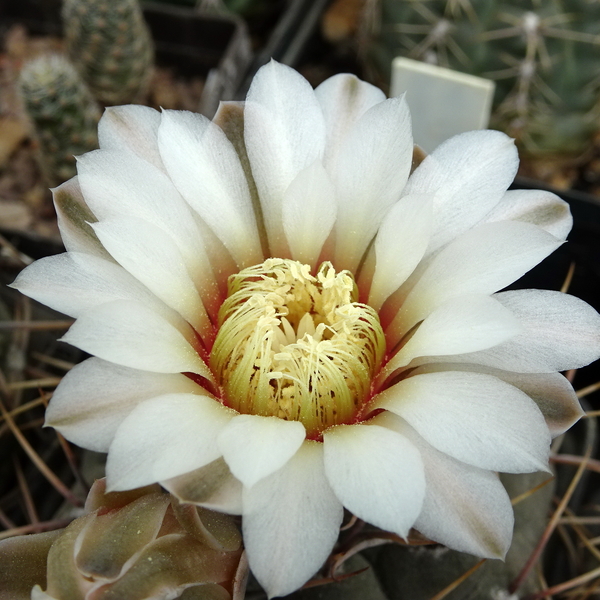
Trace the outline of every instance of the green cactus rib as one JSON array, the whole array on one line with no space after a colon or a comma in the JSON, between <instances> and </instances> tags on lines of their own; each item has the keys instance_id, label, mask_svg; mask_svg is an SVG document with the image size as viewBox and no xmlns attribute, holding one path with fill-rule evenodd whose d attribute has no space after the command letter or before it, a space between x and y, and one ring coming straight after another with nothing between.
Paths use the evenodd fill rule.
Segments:
<instances>
[{"instance_id":1,"label":"green cactus rib","mask_svg":"<svg viewBox=\"0 0 600 600\"><path fill-rule=\"evenodd\" d=\"M27 63L20 74L19 86L24 108L33 125L34 133L39 145L39 158L42 171L50 185L58 185L76 174L74 155L79 155L98 147L97 128L100 115L100 111L89 91L73 66L65 57L58 55L44 55Z\"/></svg>"},{"instance_id":2,"label":"green cactus rib","mask_svg":"<svg viewBox=\"0 0 600 600\"><path fill-rule=\"evenodd\" d=\"M96 98L104 104L111 105L139 101L147 91L152 73L154 56L153 43L139 4L136 0L64 0L62 13L66 43L69 56Z\"/></svg>"},{"instance_id":3,"label":"green cactus rib","mask_svg":"<svg viewBox=\"0 0 600 600\"><path fill-rule=\"evenodd\" d=\"M375 15L374 24L367 38L367 62L380 76L389 77L391 61L396 56L405 56L495 80L496 88L492 126L505 131L520 141L524 149L534 154L568 154L583 152L600 126L600 3L585 0L366 0L371 13Z\"/></svg>"}]
</instances>

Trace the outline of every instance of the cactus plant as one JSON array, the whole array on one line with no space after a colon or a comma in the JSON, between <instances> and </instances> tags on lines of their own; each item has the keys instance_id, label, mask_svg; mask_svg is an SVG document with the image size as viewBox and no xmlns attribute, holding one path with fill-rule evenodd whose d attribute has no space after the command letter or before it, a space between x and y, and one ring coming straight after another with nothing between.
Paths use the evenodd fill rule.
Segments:
<instances>
[{"instance_id":1,"label":"cactus plant","mask_svg":"<svg viewBox=\"0 0 600 600\"><path fill-rule=\"evenodd\" d=\"M151 79L154 51L149 30L144 20L138 0L64 0L62 13L65 35L69 56L97 99L105 104L118 104L139 101L147 91Z\"/></svg>"},{"instance_id":2,"label":"cactus plant","mask_svg":"<svg viewBox=\"0 0 600 600\"><path fill-rule=\"evenodd\" d=\"M50 185L57 185L74 176L76 172L74 155L81 154L98 147L97 126L100 116L100 111L87 88L70 62L61 55L44 55L26 63L20 75L20 90L24 108L34 127L34 133L39 145L39 158L42 171Z\"/></svg>"},{"instance_id":3,"label":"cactus plant","mask_svg":"<svg viewBox=\"0 0 600 600\"><path fill-rule=\"evenodd\" d=\"M381 75L389 73L392 58L401 55L496 80L496 93L492 126L503 130L519 140L526 151L535 154L570 154L584 152L594 132L599 129L600 97L600 3L583 0L416 0L367 0L365 9L369 17L370 30L365 37L365 55L368 65Z\"/></svg>"}]
</instances>

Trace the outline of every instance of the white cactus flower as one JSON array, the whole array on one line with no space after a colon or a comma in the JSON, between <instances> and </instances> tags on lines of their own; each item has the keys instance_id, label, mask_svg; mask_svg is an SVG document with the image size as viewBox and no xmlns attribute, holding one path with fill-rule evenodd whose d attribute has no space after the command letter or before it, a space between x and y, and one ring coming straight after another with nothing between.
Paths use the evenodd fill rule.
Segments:
<instances>
[{"instance_id":1,"label":"white cactus flower","mask_svg":"<svg viewBox=\"0 0 600 600\"><path fill-rule=\"evenodd\" d=\"M63 340L94 355L67 374L51 400L46 421L78 445L108 454L107 477L109 490L124 490L159 482L182 500L242 516L244 540L252 571L271 597L287 594L303 585L323 564L336 542L345 507L361 519L405 538L411 527L451 548L485 557L503 557L511 543L513 510L496 472L519 473L547 469L550 439L569 428L582 414L572 387L558 371L585 366L600 356L600 316L576 297L549 290L502 291L563 243L572 225L567 204L545 191L508 191L518 166L514 141L496 131L474 131L447 140L411 173L413 150L409 111L403 98L386 99L380 90L349 75L336 75L314 89L294 70L271 61L256 74L245 103L223 103L213 123L198 114L130 106L107 109L99 128L100 149L78 158L78 176L54 190L66 253L36 261L17 278L15 288L77 320Z\"/></svg>"}]
</instances>

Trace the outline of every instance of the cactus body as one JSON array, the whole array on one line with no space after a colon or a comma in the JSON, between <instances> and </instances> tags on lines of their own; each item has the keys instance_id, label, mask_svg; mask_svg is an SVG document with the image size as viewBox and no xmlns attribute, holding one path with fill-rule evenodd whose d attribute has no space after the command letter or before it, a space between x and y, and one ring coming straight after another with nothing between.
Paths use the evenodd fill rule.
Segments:
<instances>
[{"instance_id":1,"label":"cactus body","mask_svg":"<svg viewBox=\"0 0 600 600\"><path fill-rule=\"evenodd\" d=\"M62 13L68 52L71 59L96 98L105 104L119 104L139 101L146 92L151 79L154 54L149 30L144 20L138 0L64 0Z\"/></svg>"},{"instance_id":2,"label":"cactus body","mask_svg":"<svg viewBox=\"0 0 600 600\"><path fill-rule=\"evenodd\" d=\"M371 15L372 30L367 38L367 62L381 75L389 76L391 60L396 56L405 56L492 79L496 82L495 108L492 117L492 126L503 130L520 141L524 149L534 154L561 154L583 152L589 144L592 135L600 129L600 3L583 0L398 0L368 0L366 9Z\"/></svg>"},{"instance_id":3,"label":"cactus body","mask_svg":"<svg viewBox=\"0 0 600 600\"><path fill-rule=\"evenodd\" d=\"M34 127L34 132L39 145L39 157L43 173L50 185L58 185L76 174L74 155L79 155L94 149L98 146L97 129L100 112L89 91L75 69L67 59L58 55L44 55L25 65L20 76L20 89L24 107Z\"/></svg>"}]
</instances>

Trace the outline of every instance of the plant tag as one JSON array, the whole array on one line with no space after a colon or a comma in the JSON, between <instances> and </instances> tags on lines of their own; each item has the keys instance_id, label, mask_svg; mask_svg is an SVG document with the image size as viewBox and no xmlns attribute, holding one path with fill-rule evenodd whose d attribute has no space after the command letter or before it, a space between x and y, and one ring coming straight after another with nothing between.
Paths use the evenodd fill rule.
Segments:
<instances>
[{"instance_id":1,"label":"plant tag","mask_svg":"<svg viewBox=\"0 0 600 600\"><path fill-rule=\"evenodd\" d=\"M488 126L495 87L494 81L403 57L398 57L393 60L390 96L398 96L405 92L407 101L411 111L414 142L429 154L442 142L456 134L477 129L482 129Z\"/></svg>"}]
</instances>

